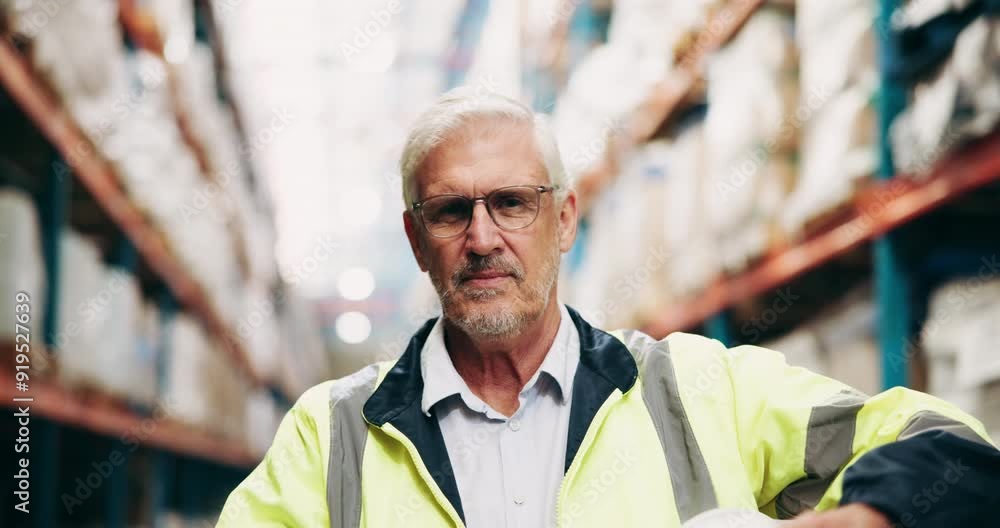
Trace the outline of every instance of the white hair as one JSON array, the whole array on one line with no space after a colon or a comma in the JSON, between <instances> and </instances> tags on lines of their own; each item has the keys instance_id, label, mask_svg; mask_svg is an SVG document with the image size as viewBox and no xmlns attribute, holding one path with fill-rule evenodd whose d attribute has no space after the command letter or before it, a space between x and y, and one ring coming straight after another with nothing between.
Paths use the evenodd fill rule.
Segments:
<instances>
[{"instance_id":1,"label":"white hair","mask_svg":"<svg viewBox=\"0 0 1000 528\"><path fill-rule=\"evenodd\" d=\"M535 113L525 105L511 98L491 92L481 93L468 87L459 87L445 93L417 119L406 141L399 163L402 182L402 193L406 209L411 208L416 196L415 176L431 152L472 120L485 118L492 122L505 121L530 125L534 133L535 142L546 169L550 184L559 189L555 194L561 199L568 192L567 179L557 144L546 117Z\"/></svg>"}]
</instances>

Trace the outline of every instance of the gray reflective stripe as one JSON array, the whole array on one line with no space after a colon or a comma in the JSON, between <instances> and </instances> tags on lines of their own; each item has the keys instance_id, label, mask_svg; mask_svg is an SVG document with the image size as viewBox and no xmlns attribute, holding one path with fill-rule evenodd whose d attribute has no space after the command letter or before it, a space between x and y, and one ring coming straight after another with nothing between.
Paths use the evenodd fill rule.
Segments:
<instances>
[{"instance_id":1,"label":"gray reflective stripe","mask_svg":"<svg viewBox=\"0 0 1000 528\"><path fill-rule=\"evenodd\" d=\"M717 500L709 471L692 430L682 403L668 346L666 341L653 342L649 337L644 346L633 339L623 339L635 355L640 371L643 398L660 440L667 463L677 509L682 523L700 513L718 506Z\"/></svg>"},{"instance_id":2,"label":"gray reflective stripe","mask_svg":"<svg viewBox=\"0 0 1000 528\"><path fill-rule=\"evenodd\" d=\"M966 424L932 411L920 411L911 417L898 436L896 440L905 440L925 432L933 430L945 431L970 441L987 445L991 445Z\"/></svg>"},{"instance_id":3,"label":"gray reflective stripe","mask_svg":"<svg viewBox=\"0 0 1000 528\"><path fill-rule=\"evenodd\" d=\"M858 413L864 405L866 395L854 392L845 391L836 395L831 402L813 408L810 415L806 438L804 466L806 477L789 485L778 494L775 504L779 519L787 519L815 507L835 479L842 467L849 462L853 454L853 447Z\"/></svg>"},{"instance_id":4,"label":"gray reflective stripe","mask_svg":"<svg viewBox=\"0 0 1000 528\"><path fill-rule=\"evenodd\" d=\"M333 383L330 390L330 444L327 480L327 493L330 528L356 528L360 526L361 508L361 466L367 435L367 425L362 414L363 406L376 387L378 369L376 365L372 365L348 377L340 379Z\"/></svg>"}]
</instances>

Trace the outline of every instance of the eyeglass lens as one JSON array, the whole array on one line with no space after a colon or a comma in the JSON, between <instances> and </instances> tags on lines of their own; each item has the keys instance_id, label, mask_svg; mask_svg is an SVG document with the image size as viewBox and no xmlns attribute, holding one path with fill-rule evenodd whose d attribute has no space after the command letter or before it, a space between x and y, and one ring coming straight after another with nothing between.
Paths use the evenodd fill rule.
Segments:
<instances>
[{"instance_id":1,"label":"eyeglass lens","mask_svg":"<svg viewBox=\"0 0 1000 528\"><path fill-rule=\"evenodd\" d=\"M499 227L510 230L523 228L531 224L539 213L540 191L535 187L512 187L499 189L486 196L485 204L493 220ZM465 230L471 222L475 201L466 197L450 195L445 195L428 199L422 204L421 211L426 228L435 236L446 236L455 235Z\"/></svg>"}]
</instances>

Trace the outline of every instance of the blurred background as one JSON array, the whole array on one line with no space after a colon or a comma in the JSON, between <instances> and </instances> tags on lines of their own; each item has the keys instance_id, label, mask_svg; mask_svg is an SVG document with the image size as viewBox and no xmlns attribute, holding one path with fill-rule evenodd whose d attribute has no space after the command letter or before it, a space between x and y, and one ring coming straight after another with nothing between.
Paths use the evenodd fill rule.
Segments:
<instances>
[{"instance_id":1,"label":"blurred background","mask_svg":"<svg viewBox=\"0 0 1000 528\"><path fill-rule=\"evenodd\" d=\"M563 263L559 295L598 326L640 328L656 337L683 330L703 333L729 344L758 344L784 351L789 360L872 392L900 384L930 391L977 415L1000 436L1000 32L998 3L985 0L521 0L372 0L345 2L242 0L0 0L0 377L2 526L204 526L213 524L228 493L260 459L286 409L311 385L399 355L415 329L439 310L433 290L412 259L402 227L398 155L413 118L442 92L458 85L517 98L551 118L581 204L581 235ZM17 421L14 398L30 396L30 517L15 511L19 454L7 450L26 434ZM17 364L30 364L29 391L14 384ZM25 292L31 321L18 329L19 315L17 292ZM19 358L16 345L30 340L30 354Z\"/></svg>"}]
</instances>

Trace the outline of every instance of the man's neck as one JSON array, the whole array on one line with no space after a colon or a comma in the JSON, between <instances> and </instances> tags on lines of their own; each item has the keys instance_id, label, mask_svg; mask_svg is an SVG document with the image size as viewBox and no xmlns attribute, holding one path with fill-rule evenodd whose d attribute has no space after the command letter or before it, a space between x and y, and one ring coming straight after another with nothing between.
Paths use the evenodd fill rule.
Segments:
<instances>
[{"instance_id":1,"label":"man's neck","mask_svg":"<svg viewBox=\"0 0 1000 528\"><path fill-rule=\"evenodd\" d=\"M487 341L474 339L445 321L445 340L450 357L457 371L473 393L494 409L506 416L512 416L519 406L519 393L542 364L557 335L561 320L560 309L554 295L539 318L519 334L508 339Z\"/></svg>"}]
</instances>

